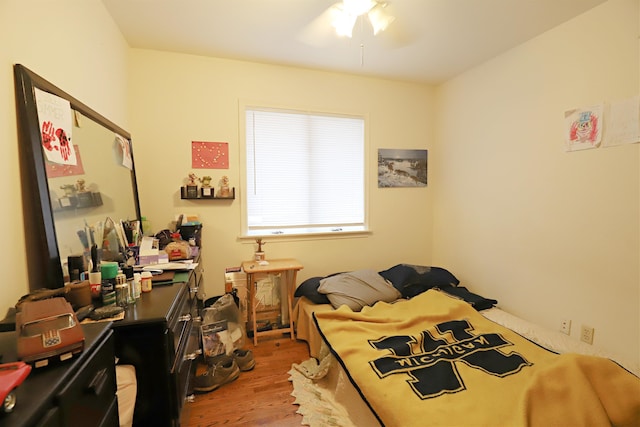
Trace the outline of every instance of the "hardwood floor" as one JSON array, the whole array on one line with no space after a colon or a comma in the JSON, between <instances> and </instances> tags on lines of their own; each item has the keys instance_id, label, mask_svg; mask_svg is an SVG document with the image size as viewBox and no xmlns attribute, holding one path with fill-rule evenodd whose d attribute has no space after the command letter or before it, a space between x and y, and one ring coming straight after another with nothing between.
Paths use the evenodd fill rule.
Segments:
<instances>
[{"instance_id":1,"label":"hardwood floor","mask_svg":"<svg viewBox=\"0 0 640 427\"><path fill-rule=\"evenodd\" d=\"M292 363L298 363L309 358L308 345L303 341L292 341L287 335L281 338L261 337L257 346L254 347L252 339L248 339L245 348L253 350L256 365L253 370L241 373L238 379L209 393L195 394L195 402L186 404L185 409L190 411L188 427L222 426L272 426L285 427L301 425L302 416L296 413L298 406L293 404L294 398L290 395L292 388L287 372L290 370ZM198 374L205 367L199 366Z\"/></svg>"}]
</instances>

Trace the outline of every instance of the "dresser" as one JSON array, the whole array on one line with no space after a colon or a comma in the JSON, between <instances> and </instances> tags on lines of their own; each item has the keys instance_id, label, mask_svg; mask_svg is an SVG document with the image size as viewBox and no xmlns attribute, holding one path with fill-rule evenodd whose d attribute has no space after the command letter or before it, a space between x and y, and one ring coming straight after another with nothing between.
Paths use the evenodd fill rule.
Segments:
<instances>
[{"instance_id":1,"label":"dresser","mask_svg":"<svg viewBox=\"0 0 640 427\"><path fill-rule=\"evenodd\" d=\"M187 424L189 413L185 401L189 400L200 346L199 329L194 327L203 304L204 294L202 267L198 267L186 273L177 273L173 283L155 287L148 293L143 293L140 300L126 308L124 319L114 321L82 324L86 339L86 349L76 358L56 366L34 369L23 385L18 388L18 402L14 412L5 416L0 413L0 427L29 426L118 426L117 401L115 397L115 371L114 356L118 357L120 364L132 364L136 369L137 390L133 426L175 426ZM16 360L16 343L15 332L1 332L0 337L0 351L3 355L3 363ZM99 396L81 395L77 388L84 389L87 378L105 370L99 377L109 386L101 386ZM5 329L15 330L15 324L5 321Z\"/></svg>"},{"instance_id":2,"label":"dresser","mask_svg":"<svg viewBox=\"0 0 640 427\"><path fill-rule=\"evenodd\" d=\"M201 307L201 299L197 296L202 294L202 271L200 267L184 275L184 282L177 282L170 285L154 286L151 292L142 294L141 299L134 305L127 307L124 319L113 322L112 326L115 340L115 354L119 357L120 363L134 365L136 369L137 393L133 422L134 426L175 426L186 423L188 412L183 405L191 393L191 380L195 374L196 364L193 360L198 356L199 342L199 332L193 325Z\"/></svg>"},{"instance_id":3,"label":"dresser","mask_svg":"<svg viewBox=\"0 0 640 427\"><path fill-rule=\"evenodd\" d=\"M70 360L41 368L33 369L25 381L16 390L17 403L14 411L8 414L0 414L0 427L43 426L60 427L91 426L118 427L118 419L114 354L114 335L109 322L100 322L82 326L85 337L85 350ZM2 332L0 336L0 351L3 355L3 363L17 360L16 353L16 332Z\"/></svg>"}]
</instances>

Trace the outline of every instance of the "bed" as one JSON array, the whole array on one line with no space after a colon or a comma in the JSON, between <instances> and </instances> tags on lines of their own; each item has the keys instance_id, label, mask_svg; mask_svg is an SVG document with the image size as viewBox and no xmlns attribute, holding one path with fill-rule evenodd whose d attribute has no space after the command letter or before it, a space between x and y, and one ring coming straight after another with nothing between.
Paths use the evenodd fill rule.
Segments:
<instances>
[{"instance_id":1,"label":"bed","mask_svg":"<svg viewBox=\"0 0 640 427\"><path fill-rule=\"evenodd\" d=\"M290 374L296 400L305 424L312 426L335 425L345 426L478 425L640 425L640 382L637 365L626 361L614 362L602 351L519 319L496 307L497 301L470 292L450 273L444 269L400 264L382 272L348 272L305 281L298 289L294 316L298 338L308 342L312 358L292 367Z\"/></svg>"}]
</instances>

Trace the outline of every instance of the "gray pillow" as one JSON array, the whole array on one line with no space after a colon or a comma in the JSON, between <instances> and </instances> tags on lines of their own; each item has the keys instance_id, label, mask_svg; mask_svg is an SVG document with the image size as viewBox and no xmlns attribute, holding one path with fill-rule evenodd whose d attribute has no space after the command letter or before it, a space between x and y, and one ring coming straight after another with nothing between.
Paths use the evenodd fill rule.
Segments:
<instances>
[{"instance_id":1,"label":"gray pillow","mask_svg":"<svg viewBox=\"0 0 640 427\"><path fill-rule=\"evenodd\" d=\"M375 271L371 270L359 270L351 272L344 273L322 279L318 288L318 292L322 294L326 294L333 307L337 308L342 305L346 305L354 311L359 311L365 306L372 305L379 301L392 302L402 297L401 293Z\"/></svg>"}]
</instances>

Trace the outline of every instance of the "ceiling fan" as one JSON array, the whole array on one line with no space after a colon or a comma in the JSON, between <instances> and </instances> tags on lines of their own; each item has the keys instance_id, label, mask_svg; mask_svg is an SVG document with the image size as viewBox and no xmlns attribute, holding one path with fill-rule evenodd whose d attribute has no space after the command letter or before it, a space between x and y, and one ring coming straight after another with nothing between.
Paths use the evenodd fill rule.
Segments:
<instances>
[{"instance_id":1,"label":"ceiling fan","mask_svg":"<svg viewBox=\"0 0 640 427\"><path fill-rule=\"evenodd\" d=\"M363 21L368 21L372 28L374 36L385 30L396 18L389 13L389 2L381 0L343 0L332 5L306 27L300 37L303 42L314 45L326 44L331 38L340 37L352 38L353 34L353 30L359 18Z\"/></svg>"},{"instance_id":2,"label":"ceiling fan","mask_svg":"<svg viewBox=\"0 0 640 427\"><path fill-rule=\"evenodd\" d=\"M343 36L352 37L352 32L358 17L363 16L366 14L373 28L374 35L377 35L380 31L384 31L394 20L394 17L386 13L384 9L388 6L388 2L383 2L376 0L345 0L335 4L329 8L331 16L331 25L335 28L336 32L339 36Z\"/></svg>"}]
</instances>

